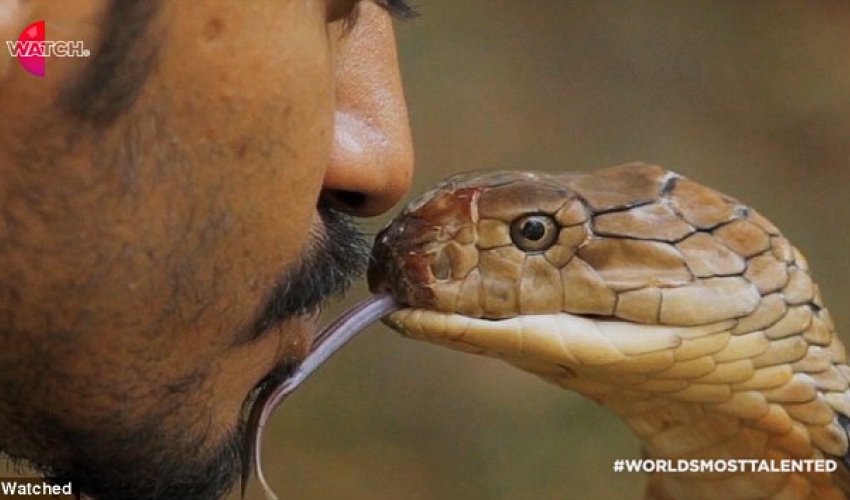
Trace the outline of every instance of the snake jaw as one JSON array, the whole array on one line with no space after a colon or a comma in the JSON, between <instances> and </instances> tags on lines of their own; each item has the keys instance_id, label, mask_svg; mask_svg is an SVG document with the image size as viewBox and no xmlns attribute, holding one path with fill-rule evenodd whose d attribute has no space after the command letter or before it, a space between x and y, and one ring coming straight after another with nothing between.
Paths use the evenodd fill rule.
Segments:
<instances>
[{"instance_id":1,"label":"snake jaw","mask_svg":"<svg viewBox=\"0 0 850 500\"><path fill-rule=\"evenodd\" d=\"M415 308L403 308L385 317L384 322L404 335L412 338L497 357L559 384L578 378L588 382L607 383L611 386L639 390L642 383L651 379L694 381L705 373L699 373L704 367L687 368L688 360L723 351L730 340L735 321L723 321L704 326L680 327L653 325L640 325L564 313L519 316L501 320L490 320Z\"/></svg>"}]
</instances>

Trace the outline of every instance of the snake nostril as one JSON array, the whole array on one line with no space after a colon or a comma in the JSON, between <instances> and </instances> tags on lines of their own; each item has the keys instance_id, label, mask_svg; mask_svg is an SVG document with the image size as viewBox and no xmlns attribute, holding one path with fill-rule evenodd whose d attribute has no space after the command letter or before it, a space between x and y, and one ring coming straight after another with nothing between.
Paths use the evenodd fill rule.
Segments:
<instances>
[{"instance_id":1,"label":"snake nostril","mask_svg":"<svg viewBox=\"0 0 850 500\"><path fill-rule=\"evenodd\" d=\"M451 274L451 262L449 257L445 251L441 251L432 262L430 266L431 272L435 279L440 280L446 280L450 278Z\"/></svg>"}]
</instances>

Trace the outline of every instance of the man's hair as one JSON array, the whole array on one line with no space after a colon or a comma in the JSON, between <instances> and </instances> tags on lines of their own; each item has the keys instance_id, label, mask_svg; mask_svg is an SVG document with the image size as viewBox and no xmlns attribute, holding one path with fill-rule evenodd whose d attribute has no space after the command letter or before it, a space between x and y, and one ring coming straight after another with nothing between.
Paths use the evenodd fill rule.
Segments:
<instances>
[{"instance_id":1,"label":"man's hair","mask_svg":"<svg viewBox=\"0 0 850 500\"><path fill-rule=\"evenodd\" d=\"M73 117L99 128L107 126L131 108L141 91L154 65L159 46L157 42L144 36L149 32L154 17L162 4L162 0L112 0L104 13L98 46L93 52L93 57L83 71L64 88L59 97L59 105Z\"/></svg>"}]
</instances>

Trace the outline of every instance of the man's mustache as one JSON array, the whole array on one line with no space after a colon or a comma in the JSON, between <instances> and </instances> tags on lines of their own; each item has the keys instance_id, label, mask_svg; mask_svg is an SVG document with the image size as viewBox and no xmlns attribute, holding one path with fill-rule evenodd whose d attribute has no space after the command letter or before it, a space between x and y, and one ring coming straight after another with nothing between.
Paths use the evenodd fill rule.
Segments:
<instances>
[{"instance_id":1,"label":"man's mustache","mask_svg":"<svg viewBox=\"0 0 850 500\"><path fill-rule=\"evenodd\" d=\"M310 235L312 242L308 247L307 253L299 263L288 271L271 291L250 329L253 338L260 336L271 328L288 319L317 312L330 297L344 293L356 279L363 275L369 258L369 246L364 235L354 222L352 217L348 215L320 204L318 210L323 223L324 231L313 231Z\"/></svg>"}]
</instances>

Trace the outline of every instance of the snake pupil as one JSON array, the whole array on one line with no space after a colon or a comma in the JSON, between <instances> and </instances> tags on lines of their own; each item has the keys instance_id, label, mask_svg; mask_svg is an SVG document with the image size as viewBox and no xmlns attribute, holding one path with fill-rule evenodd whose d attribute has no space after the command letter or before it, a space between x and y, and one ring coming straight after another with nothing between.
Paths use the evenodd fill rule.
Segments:
<instances>
[{"instance_id":1,"label":"snake pupil","mask_svg":"<svg viewBox=\"0 0 850 500\"><path fill-rule=\"evenodd\" d=\"M544 223L536 219L532 219L525 222L522 227L522 235L526 238L532 241L538 241L545 235L546 227Z\"/></svg>"}]
</instances>

